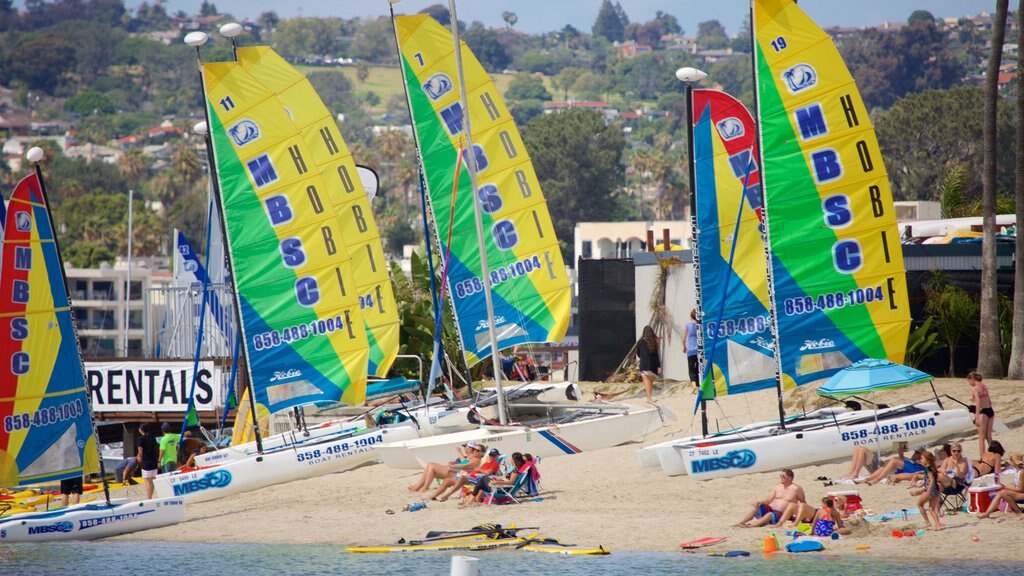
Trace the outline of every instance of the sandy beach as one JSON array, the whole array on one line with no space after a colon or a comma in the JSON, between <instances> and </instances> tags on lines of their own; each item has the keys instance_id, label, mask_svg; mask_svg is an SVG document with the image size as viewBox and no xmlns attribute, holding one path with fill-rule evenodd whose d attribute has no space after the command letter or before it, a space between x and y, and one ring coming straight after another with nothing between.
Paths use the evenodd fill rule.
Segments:
<instances>
[{"instance_id":1,"label":"sandy beach","mask_svg":"<svg viewBox=\"0 0 1024 576\"><path fill-rule=\"evenodd\" d=\"M763 498L778 479L777 471L702 482L641 471L635 452L639 447L699 432L699 417L692 417L694 396L682 385L663 383L656 394L655 401L678 417L640 442L573 456L542 460L542 500L513 505L458 509L456 501L430 502L425 510L404 513L403 506L420 499L405 490L418 474L377 464L342 473L276 486L224 499L187 506L184 524L120 537L134 540L332 544L340 546L385 544L423 536L427 530L464 529L483 523L540 527L542 533L568 543L636 551L676 551L680 542L711 536L727 536L727 542L704 550L759 550L762 538L774 531L783 542L789 539L777 529L732 527L754 501ZM925 527L920 516L882 523L858 523L852 535L826 543L827 553L882 557L971 558L1018 561L1023 559L1024 523L1013 515L999 514L986 521L961 513L942 517L947 529L911 538L892 538L893 529L916 530ZM848 469L848 461L795 469L795 482L804 488L809 502L816 505L829 490L858 489L865 506L877 514L915 508L916 500L908 494L909 484L825 487L818 477L840 478ZM1024 381L989 381L998 421L1010 428L994 435L1009 452L1024 451ZM724 398L708 406L712 428L770 419L777 415L774 390ZM927 384L908 389L875 395L869 400L891 404L928 399L932 394ZM971 391L963 379L938 379L936 390L969 403ZM786 395L787 410L811 409L820 401L811 391L799 390ZM977 435L971 430L951 439L962 441L966 456L977 459ZM643 404L643 394L636 386L615 400ZM625 385L584 385L585 391L623 389ZM130 496L142 497L141 485L129 489Z\"/></svg>"}]
</instances>

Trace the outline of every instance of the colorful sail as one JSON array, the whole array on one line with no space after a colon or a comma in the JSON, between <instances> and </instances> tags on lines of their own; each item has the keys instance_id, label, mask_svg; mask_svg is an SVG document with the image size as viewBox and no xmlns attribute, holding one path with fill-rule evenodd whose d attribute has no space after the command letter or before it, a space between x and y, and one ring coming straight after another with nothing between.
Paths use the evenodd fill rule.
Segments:
<instances>
[{"instance_id":1,"label":"colorful sail","mask_svg":"<svg viewBox=\"0 0 1024 576\"><path fill-rule=\"evenodd\" d=\"M209 272L183 232L174 230L175 246L173 269L175 286L182 289L207 286L217 283L216 277L224 278L223 265L218 263L222 260L223 253L219 260L215 255L215 251L211 245L209 262L213 263ZM230 342L232 338L233 324L231 302L221 299L222 294L212 289L208 294L208 321L214 325L219 334L218 338L225 343ZM199 325L199 306L194 306L189 312L193 315L189 325ZM217 234L211 234L210 239L216 238ZM215 212L211 215L216 218Z\"/></svg>"},{"instance_id":2,"label":"colorful sail","mask_svg":"<svg viewBox=\"0 0 1024 576\"><path fill-rule=\"evenodd\" d=\"M830 38L791 0L754 0L753 19L757 98L763 156L762 178L771 269L772 299L777 312L778 358L787 385L818 381L859 359L874 358L903 362L910 321L905 272L890 187L873 127L853 79Z\"/></svg>"},{"instance_id":3,"label":"colorful sail","mask_svg":"<svg viewBox=\"0 0 1024 576\"><path fill-rule=\"evenodd\" d=\"M513 120L489 76L463 42L461 49L477 168L477 192L472 191L466 166L457 162L464 144L462 113L453 39L448 31L427 15L395 16L402 71L428 193L429 206L439 245L439 254L446 259L448 291L451 297L466 363L473 364L492 354L479 249L472 200L478 197L481 209L499 349L522 343L559 341L564 335L569 321L571 298L570 287L546 203L526 149Z\"/></svg>"},{"instance_id":4,"label":"colorful sail","mask_svg":"<svg viewBox=\"0 0 1024 576\"><path fill-rule=\"evenodd\" d=\"M344 177L339 172L328 182L317 169L315 146L329 147L325 140L315 144L305 138L295 120L303 111L290 109L276 96L272 81L256 77L237 62L204 63L203 78L221 210L226 224L226 244L241 320L248 371L258 409L272 413L304 404L342 402L355 405L364 401L369 352L364 323L342 225L329 190Z\"/></svg>"},{"instance_id":5,"label":"colorful sail","mask_svg":"<svg viewBox=\"0 0 1024 576\"><path fill-rule=\"evenodd\" d=\"M0 278L0 356L5 367L0 374L0 486L50 482L98 471L98 454L79 349L61 262L46 201L37 174L25 178L17 185L9 204L2 249L4 266Z\"/></svg>"},{"instance_id":6,"label":"colorful sail","mask_svg":"<svg viewBox=\"0 0 1024 576\"><path fill-rule=\"evenodd\" d=\"M695 183L697 230L697 280L700 284L704 362L702 396L706 399L721 394L736 394L774 387L776 371L768 294L766 264L761 225L763 201L757 158L756 127L750 114L742 104L730 95L714 90L693 90Z\"/></svg>"},{"instance_id":7,"label":"colorful sail","mask_svg":"<svg viewBox=\"0 0 1024 576\"><path fill-rule=\"evenodd\" d=\"M388 267L380 237L360 173L331 113L324 104L308 79L267 46L238 48L238 58L242 67L272 91L288 110L313 156L307 160L312 170L321 173L335 210L341 220L342 238L349 252L370 348L369 373L384 377L397 356L399 345L399 318Z\"/></svg>"}]
</instances>

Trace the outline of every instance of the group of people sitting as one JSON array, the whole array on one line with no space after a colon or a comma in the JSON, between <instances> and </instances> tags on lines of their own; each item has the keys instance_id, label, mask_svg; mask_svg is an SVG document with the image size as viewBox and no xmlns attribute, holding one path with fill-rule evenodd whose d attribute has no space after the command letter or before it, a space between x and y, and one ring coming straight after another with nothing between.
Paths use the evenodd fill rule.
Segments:
<instances>
[{"instance_id":1,"label":"group of people sitting","mask_svg":"<svg viewBox=\"0 0 1024 576\"><path fill-rule=\"evenodd\" d=\"M437 480L437 485L429 495L430 500L445 502L453 495L461 491L462 495L459 507L475 506L484 503L486 497L493 493L494 487L515 485L522 474L530 474L529 479L535 484L540 478L533 456L516 452L511 455L512 461L504 475L501 470L503 459L498 449L492 447L489 451L482 445L472 441L458 447L458 458L445 464L433 462L427 464L418 481L408 486L409 492L424 492L430 489Z\"/></svg>"},{"instance_id":2,"label":"group of people sitting","mask_svg":"<svg viewBox=\"0 0 1024 576\"><path fill-rule=\"evenodd\" d=\"M807 524L811 526L811 535L822 537L829 537L834 533L846 535L850 533L850 529L845 522L847 515L847 504L846 497L842 495L828 495L822 498L820 507L814 507L807 503L803 488L794 483L794 473L790 468L780 472L780 482L771 489L765 499L754 502L751 508L735 526L741 527L780 526L788 522L794 525Z\"/></svg>"}]
</instances>

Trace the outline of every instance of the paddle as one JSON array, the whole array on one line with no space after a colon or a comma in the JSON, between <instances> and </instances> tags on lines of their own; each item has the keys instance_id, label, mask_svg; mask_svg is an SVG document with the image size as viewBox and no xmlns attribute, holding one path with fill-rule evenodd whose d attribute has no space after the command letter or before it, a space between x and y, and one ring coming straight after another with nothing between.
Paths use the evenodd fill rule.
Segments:
<instances>
[{"instance_id":1,"label":"paddle","mask_svg":"<svg viewBox=\"0 0 1024 576\"><path fill-rule=\"evenodd\" d=\"M517 545L515 549L518 550L532 544L536 544L553 545L563 547L575 547L575 544L565 544L560 542L556 539L547 537L542 538L528 538L521 544Z\"/></svg>"},{"instance_id":2,"label":"paddle","mask_svg":"<svg viewBox=\"0 0 1024 576\"><path fill-rule=\"evenodd\" d=\"M428 532L427 537L422 539L409 541L408 544L415 545L469 536L480 536L499 537L509 535L514 536L517 530L539 529L539 527L521 527L511 526L505 529L499 525L488 525L494 527L489 527L485 525L476 527L465 531L453 531L449 532L441 531L434 531ZM400 544L407 543L400 540Z\"/></svg>"}]
</instances>

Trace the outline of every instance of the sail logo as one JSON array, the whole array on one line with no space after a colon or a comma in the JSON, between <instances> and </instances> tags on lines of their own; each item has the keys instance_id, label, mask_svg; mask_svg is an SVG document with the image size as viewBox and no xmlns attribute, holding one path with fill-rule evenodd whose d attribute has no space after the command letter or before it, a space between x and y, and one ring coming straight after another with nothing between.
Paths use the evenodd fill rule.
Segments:
<instances>
[{"instance_id":1,"label":"sail logo","mask_svg":"<svg viewBox=\"0 0 1024 576\"><path fill-rule=\"evenodd\" d=\"M691 466L692 474L697 474L721 470L749 468L755 464L757 459L756 455L753 451L746 449L729 451L725 456L719 456L692 461Z\"/></svg>"},{"instance_id":2,"label":"sail logo","mask_svg":"<svg viewBox=\"0 0 1024 576\"><path fill-rule=\"evenodd\" d=\"M303 373L297 369L290 369L286 371L275 371L273 375L270 379L271 382L301 377Z\"/></svg>"},{"instance_id":3,"label":"sail logo","mask_svg":"<svg viewBox=\"0 0 1024 576\"><path fill-rule=\"evenodd\" d=\"M248 119L244 119L228 129L228 133L237 147L242 147L260 138L261 133L259 127L254 121Z\"/></svg>"},{"instance_id":4,"label":"sail logo","mask_svg":"<svg viewBox=\"0 0 1024 576\"><path fill-rule=\"evenodd\" d=\"M815 69L808 64L802 63L794 66L784 71L781 76L788 90L792 94L796 94L817 85L817 75Z\"/></svg>"},{"instance_id":5,"label":"sail logo","mask_svg":"<svg viewBox=\"0 0 1024 576\"><path fill-rule=\"evenodd\" d=\"M743 136L746 133L742 122L737 117L728 117L716 123L716 128L721 138L725 141L730 141Z\"/></svg>"},{"instance_id":6,"label":"sail logo","mask_svg":"<svg viewBox=\"0 0 1024 576\"><path fill-rule=\"evenodd\" d=\"M231 484L232 476L230 472L223 470L215 470L200 478L178 484L173 487L174 496L181 496L209 489L222 488Z\"/></svg>"},{"instance_id":7,"label":"sail logo","mask_svg":"<svg viewBox=\"0 0 1024 576\"><path fill-rule=\"evenodd\" d=\"M15 227L18 232L29 232L31 229L31 217L28 211L18 211L15 216Z\"/></svg>"},{"instance_id":8,"label":"sail logo","mask_svg":"<svg viewBox=\"0 0 1024 576\"><path fill-rule=\"evenodd\" d=\"M28 527L28 533L29 535L53 533L57 532L64 533L71 532L74 528L73 522L63 521L52 524L41 526Z\"/></svg>"},{"instance_id":9,"label":"sail logo","mask_svg":"<svg viewBox=\"0 0 1024 576\"><path fill-rule=\"evenodd\" d=\"M430 99L435 100L446 94L452 90L453 84L449 76L443 73L437 73L430 78L421 86Z\"/></svg>"},{"instance_id":10,"label":"sail logo","mask_svg":"<svg viewBox=\"0 0 1024 576\"><path fill-rule=\"evenodd\" d=\"M263 188L279 179L278 175L268 154L263 154L246 162L246 166L254 183L259 188Z\"/></svg>"},{"instance_id":11,"label":"sail logo","mask_svg":"<svg viewBox=\"0 0 1024 576\"><path fill-rule=\"evenodd\" d=\"M763 349L771 351L774 349L774 342L761 336L758 336L750 341L750 343Z\"/></svg>"},{"instance_id":12,"label":"sail logo","mask_svg":"<svg viewBox=\"0 0 1024 576\"><path fill-rule=\"evenodd\" d=\"M834 340L827 338L823 338L816 340L805 340L803 344L799 349L800 351L817 350L834 348L835 344Z\"/></svg>"}]
</instances>

